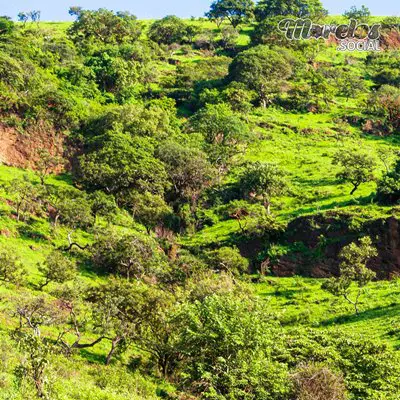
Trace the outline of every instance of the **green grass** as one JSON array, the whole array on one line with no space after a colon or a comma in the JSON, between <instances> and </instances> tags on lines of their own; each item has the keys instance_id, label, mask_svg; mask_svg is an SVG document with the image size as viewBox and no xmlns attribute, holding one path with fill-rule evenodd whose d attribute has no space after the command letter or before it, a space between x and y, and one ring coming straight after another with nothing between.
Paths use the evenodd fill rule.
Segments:
<instances>
[{"instance_id":1,"label":"green grass","mask_svg":"<svg viewBox=\"0 0 400 400\"><path fill-rule=\"evenodd\" d=\"M354 223L390 215L394 211L389 207L380 207L373 202L376 182L361 185L354 195L350 195L351 185L338 182L336 177L339 167L332 165L332 157L339 148L361 148L378 158L379 149L399 150L400 140L396 137L389 138L364 135L359 126L341 125L336 121L339 116L351 114L360 108L363 99L355 98L348 100L339 97L334 99L330 112L320 114L295 114L276 109L256 110L248 117L254 133L243 160L278 163L287 172L291 193L273 200L272 211L279 221L287 222L297 217L327 210L346 210L354 214ZM400 347L400 281L374 282L367 287L362 298L360 315L355 316L351 306L342 299L338 299L320 289L322 280L295 277L291 278L267 278L265 282L252 285L267 308L275 311L285 327L301 325L327 330L342 329L385 341L396 348ZM1 186L18 177L26 175L37 184L38 180L32 171L0 165L0 245L12 249L21 259L27 271L28 288L15 289L12 285L0 285L0 349L13 345L7 337L16 322L11 316L17 303L37 292L34 286L42 279L37 267L53 249L66 245L68 228L60 226L55 230L47 218L33 217L28 221L16 221L8 198ZM155 399L167 385L158 379L144 378L128 369L129 359L134 353L130 351L110 369L102 365L109 345L104 342L95 347L76 354L70 358L55 355L50 366L55 377L54 389L61 399ZM240 228L235 220L226 220L205 228L196 234L180 238L180 243L186 246L210 246L228 241ZM17 355L11 351L3 352L10 354L5 367L3 358L0 364L0 399L29 399L30 394L16 393L13 388L13 368L18 364ZM316 61L343 65L348 54L338 52L333 47L322 47ZM40 28L28 23L29 28L42 29L60 37L64 36L71 22L40 22ZM122 213L116 216L116 229L145 231L143 227L135 225L129 215ZM79 264L79 281L92 284L101 281L101 277ZM186 54L182 51L176 55L181 61L195 63L206 58L201 51L192 51ZM72 185L70 175L49 176L47 183L58 187ZM74 240L83 245L94 241L94 233L77 230L74 234ZM253 26L242 26L237 42L240 47L248 45ZM208 21L191 22L218 33L217 25ZM177 67L161 62L156 65L161 72L173 72ZM351 53L356 62L348 68L359 69L357 62L365 58L366 53ZM385 165L378 161L377 178L382 174ZM45 333L54 339L57 331L49 327ZM50 284L46 291L50 292L56 287ZM331 17L337 21L345 21L340 17ZM148 27L152 21L148 20L143 22Z\"/></svg>"},{"instance_id":2,"label":"green grass","mask_svg":"<svg viewBox=\"0 0 400 400\"><path fill-rule=\"evenodd\" d=\"M33 217L26 221L16 221L10 199L2 186L10 183L13 179L28 176L32 182L38 183L38 179L32 171L0 165L0 247L11 249L20 259L26 270L26 286L17 288L13 285L2 283L0 287L0 400L28 400L34 398L31 388L16 388L14 370L20 363L19 356L14 348L15 344L9 339L9 334L16 326L17 320L13 317L16 307L22 304L33 296L43 296L52 299L51 294L58 285L50 283L44 292L37 291L37 284L43 279L37 267L53 249L67 246L67 236L69 229L62 225L55 229L47 218ZM116 362L111 368L104 366L105 356L109 350L109 343L105 341L96 346L68 357L60 354L52 355L48 377L52 385L51 390L57 394L57 399L64 400L78 399L83 400L108 400L140 399L152 400L160 397L156 393L173 392L173 387L156 378L145 377L128 369L131 355L136 354L134 348L122 357L123 364ZM93 285L106 279L85 268L78 254L70 253L78 261L78 282L84 285ZM45 183L58 187L72 184L70 175L49 176ZM132 223L132 219L122 213L116 216L117 229L130 231L135 227ZM94 241L94 233L76 230L73 239L82 245ZM57 335L57 327L45 327L42 328L43 334L55 341ZM96 339L90 334L84 337L83 341L90 341Z\"/></svg>"},{"instance_id":3,"label":"green grass","mask_svg":"<svg viewBox=\"0 0 400 400\"><path fill-rule=\"evenodd\" d=\"M359 315L355 315L353 307L342 298L337 298L321 289L322 279L296 277L290 278L277 278L267 277L265 283L255 284L253 286L257 293L266 303L265 307L278 313L280 319L286 327L301 325L330 330L341 329L377 340L385 341L397 349L400 345L400 280L373 282L366 287L361 298Z\"/></svg>"},{"instance_id":4,"label":"green grass","mask_svg":"<svg viewBox=\"0 0 400 400\"><path fill-rule=\"evenodd\" d=\"M297 114L271 109L256 111L250 118L254 126L253 130L259 138L250 144L245 155L244 160L276 163L286 172L289 183L289 193L272 201L272 213L279 221L286 222L300 216L328 210L353 210L356 214L360 212L359 207L363 207L362 212L373 218L391 215L391 207L382 207L374 203L374 194L376 190L376 182L363 183L353 195L349 195L353 185L349 183L339 182L336 175L342 168L332 164L333 155L340 149L362 149L373 156L377 161L376 178L380 178L386 167L379 157L380 150L389 149L394 153L400 149L400 141L398 137L380 137L363 134L360 127L347 125L340 127L336 121L338 111L335 105L330 113L318 114L309 113ZM215 225L204 229L191 236L181 239L183 244L189 246L206 246L216 242L228 240L232 234L239 231L239 225L234 221L221 221Z\"/></svg>"}]
</instances>

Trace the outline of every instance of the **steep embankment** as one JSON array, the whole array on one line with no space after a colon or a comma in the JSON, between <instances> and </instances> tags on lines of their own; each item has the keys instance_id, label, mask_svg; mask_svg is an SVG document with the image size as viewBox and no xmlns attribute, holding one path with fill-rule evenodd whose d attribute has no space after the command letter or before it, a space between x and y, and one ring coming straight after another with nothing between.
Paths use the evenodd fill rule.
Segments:
<instances>
[{"instance_id":1,"label":"steep embankment","mask_svg":"<svg viewBox=\"0 0 400 400\"><path fill-rule=\"evenodd\" d=\"M368 266L376 272L379 279L386 279L400 274L400 220L395 214L390 217L364 221L360 221L350 213L329 212L324 214L301 217L289 223L280 248L281 254L273 260L269 260L273 273L279 276L303 275L315 277L326 277L338 273L339 259L339 253L344 246L356 240L360 237L366 235L370 236L378 250L378 256L371 260Z\"/></svg>"},{"instance_id":2,"label":"steep embankment","mask_svg":"<svg viewBox=\"0 0 400 400\"><path fill-rule=\"evenodd\" d=\"M46 150L53 156L64 156L64 148L65 136L49 127L44 123L37 123L34 127L30 127L22 132L15 128L0 124L0 163L10 166L25 168L33 167L39 156L39 151L42 149Z\"/></svg>"}]
</instances>

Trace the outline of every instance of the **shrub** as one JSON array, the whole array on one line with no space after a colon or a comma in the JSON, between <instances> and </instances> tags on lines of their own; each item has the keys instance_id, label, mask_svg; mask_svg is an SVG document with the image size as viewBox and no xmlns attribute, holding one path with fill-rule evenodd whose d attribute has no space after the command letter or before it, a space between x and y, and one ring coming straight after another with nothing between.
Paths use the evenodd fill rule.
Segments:
<instances>
[{"instance_id":1,"label":"shrub","mask_svg":"<svg viewBox=\"0 0 400 400\"><path fill-rule=\"evenodd\" d=\"M8 282L15 284L20 284L23 280L24 276L26 272L20 260L15 254L15 252L10 249L0 249L0 281Z\"/></svg>"},{"instance_id":2,"label":"shrub","mask_svg":"<svg viewBox=\"0 0 400 400\"><path fill-rule=\"evenodd\" d=\"M39 285L39 289L41 290L51 282L62 283L72 280L76 276L77 272L75 263L67 258L57 251L52 251L46 258L45 263L39 266L39 270L44 276L45 280Z\"/></svg>"},{"instance_id":3,"label":"shrub","mask_svg":"<svg viewBox=\"0 0 400 400\"><path fill-rule=\"evenodd\" d=\"M346 390L342 376L335 373L327 366L315 364L312 363L300 365L292 377L295 386L296 398L298 400L344 400L347 398L346 394Z\"/></svg>"},{"instance_id":4,"label":"shrub","mask_svg":"<svg viewBox=\"0 0 400 400\"><path fill-rule=\"evenodd\" d=\"M207 254L208 264L209 262L210 267L219 272L224 271L237 276L249 271L249 263L247 259L241 256L240 252L237 248L225 247L220 248L220 249L212 251Z\"/></svg>"}]
</instances>

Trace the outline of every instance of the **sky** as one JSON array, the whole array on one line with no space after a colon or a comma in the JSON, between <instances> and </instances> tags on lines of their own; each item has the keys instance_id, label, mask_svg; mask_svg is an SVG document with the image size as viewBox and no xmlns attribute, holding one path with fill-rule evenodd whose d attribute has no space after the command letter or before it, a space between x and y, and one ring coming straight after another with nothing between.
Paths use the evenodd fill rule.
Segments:
<instances>
[{"instance_id":1,"label":"sky","mask_svg":"<svg viewBox=\"0 0 400 400\"><path fill-rule=\"evenodd\" d=\"M90 9L107 8L116 11L129 11L141 19L147 19L160 18L167 15L176 15L183 18L194 16L198 17L203 15L209 8L212 0L0 0L0 15L7 15L15 19L19 11L41 10L41 21L64 21L73 19L68 15L68 10L70 6L80 6L86 9ZM364 3L371 11L372 15L381 15L400 16L400 4L399 0L322 0L324 7L328 10L330 14L341 14L353 5L360 6Z\"/></svg>"}]
</instances>

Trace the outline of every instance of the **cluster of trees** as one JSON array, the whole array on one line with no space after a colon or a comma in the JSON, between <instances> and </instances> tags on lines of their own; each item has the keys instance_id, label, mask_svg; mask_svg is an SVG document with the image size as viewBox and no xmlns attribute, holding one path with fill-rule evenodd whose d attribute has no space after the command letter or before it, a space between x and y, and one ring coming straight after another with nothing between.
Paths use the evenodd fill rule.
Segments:
<instances>
[{"instance_id":1,"label":"cluster of trees","mask_svg":"<svg viewBox=\"0 0 400 400\"><path fill-rule=\"evenodd\" d=\"M161 46L186 42L175 35L187 35L189 24L171 16L155 22L149 28L149 41L143 38L142 26L133 15L100 9L95 12L72 7L70 11L77 18L68 31L69 41L41 45L51 61L42 72L31 55L11 57L11 49L6 46L0 56L0 73L5 90L2 95L10 100L4 111L19 111L30 114L30 107L48 121L53 120L58 126L74 130L74 140L83 153L79 157L74 173L76 185L90 194L70 193L62 198L43 190L45 177L57 161L41 154L38 168L42 185L36 187L28 182L14 181L12 190L17 219L23 214L47 212L49 205L56 210L54 220L67 223L73 228L92 225L98 216L109 219L118 206L126 210L151 233L161 226L178 233L201 228L206 223L205 212L217 204L213 193L226 191L225 178L235 175L237 192L228 200L249 202L243 209L262 203L268 215L274 199L289 191L285 173L280 167L267 162L242 165L241 157L252 137L252 126L249 122L249 111L258 105L263 107L282 106L290 110L319 112L329 107L335 93L348 98L356 93L367 94L364 79L345 67L340 68L329 65L314 65L315 47L311 42L303 47L257 45L240 52L233 59L225 57L177 66L173 81L161 82L158 71L154 69L154 60L163 60L166 50ZM362 183L374 180L375 160L364 152L347 150L335 155L333 162L343 168L336 177L353 185L352 195ZM394 132L398 130L398 87L382 84L366 98L366 106L382 127ZM318 2L299 2L284 4L260 2L254 10L259 21L288 13L303 16L322 12ZM41 75L51 66L58 70L59 88L50 89L39 79L35 90L23 90L33 84L31 75L26 74L29 65L35 73ZM246 2L227 4L222 1L214 3L212 9L236 18L241 15L234 7L247 7ZM367 65L372 71L387 61L384 55L367 58ZM184 124L176 116L177 106L190 108L193 113ZM249 215L259 222L264 218L262 209L253 208ZM89 101L93 104L104 103L102 107L89 108L82 106ZM378 86L383 76L377 74L374 78ZM81 93L83 97L72 96L70 90ZM158 81L158 94L152 89ZM74 210L81 222L75 221Z\"/></svg>"},{"instance_id":2,"label":"cluster of trees","mask_svg":"<svg viewBox=\"0 0 400 400\"><path fill-rule=\"evenodd\" d=\"M224 180L238 169L247 169L237 180L237 194L228 200L262 203L269 214L272 200L282 194L287 186L282 169L272 164L241 166L241 157L252 137L253 126L249 123L249 112L255 107L281 107L298 112L308 111L321 112L332 106L335 94L348 99L356 94L365 99L365 106L372 119L365 122L365 128L398 131L398 92L396 76L381 68L397 62L396 54L367 56L366 64L377 87L369 93L363 76L358 75L353 68L316 62L317 44L312 41L296 45L283 42L273 46L253 38L250 48L231 55L189 63L178 64L172 77L160 72L157 63L166 61L175 44L180 46L194 42L194 38L202 35L200 25L169 16L154 22L145 33L142 25L132 14L101 9L92 11L73 6L69 12L77 18L68 31L67 38L46 40L36 31L36 42L43 54L40 63L31 52L25 52L20 32L4 29L4 33L13 38L13 46L4 41L0 55L0 70L3 112L15 113L22 118L22 127L39 118L53 123L58 129L72 129L74 142L83 150L74 172L76 185L91 193L95 200L85 199L84 204L95 201L100 204L84 207L89 213L81 211L82 219L91 214L96 216L108 207L112 211L115 204L125 209L150 232L162 225L176 232L195 229L204 225L204 208L213 208L210 193L225 191ZM250 1L217 0L213 3L207 16L217 22L230 21L234 28L255 15L258 24L274 24L278 16L312 17L325 14L321 3L315 0L300 0L293 2L260 1L256 6ZM374 180L375 159L357 151L343 151L334 156L334 163L343 167L337 178L353 184L353 194L362 183ZM42 197L27 183L18 182L14 187L17 219L25 212L39 212L32 209L32 200ZM184 125L176 116L177 107L190 110L191 116ZM41 156L43 176L55 161ZM49 83L44 79L50 69L56 71L56 78ZM35 201L35 207L45 205L58 202ZM110 206L102 204L109 195ZM12 22L2 18L5 27ZM60 200L57 207L68 207Z\"/></svg>"},{"instance_id":3,"label":"cluster of trees","mask_svg":"<svg viewBox=\"0 0 400 400\"><path fill-rule=\"evenodd\" d=\"M322 6L320 0L302 0L290 1L286 0L282 1L278 0L261 0L256 3L252 0L217 0L212 3L209 12L205 13L208 18L216 22L220 26L226 19L235 28L242 24L255 19L258 22L262 22L265 20L279 16L292 16L301 18L310 17L322 17L328 13ZM358 11L355 7L351 12Z\"/></svg>"},{"instance_id":4,"label":"cluster of trees","mask_svg":"<svg viewBox=\"0 0 400 400\"><path fill-rule=\"evenodd\" d=\"M18 15L18 21L22 22L24 26L29 20L29 19L33 22L31 23L35 23L39 24L41 16L41 11L39 10L31 10L33 11L25 12L20 12Z\"/></svg>"},{"instance_id":5,"label":"cluster of trees","mask_svg":"<svg viewBox=\"0 0 400 400\"><path fill-rule=\"evenodd\" d=\"M266 310L264 305L244 283L240 283L231 272L245 269L247 265L234 250L222 248L207 254L207 263L220 271L218 275L207 269L206 263L182 252L176 260L158 272L155 280L152 270L142 271L128 279L116 276L92 287L78 281L68 284L77 268L66 256L56 252L50 253L40 269L44 277L38 289L44 289L51 281L53 289L47 294L22 298L14 310L19 322L11 335L24 357L17 374L19 380L31 385L40 397L48 395L51 384L48 371L53 355L69 357L80 350L92 348L100 343L107 344L103 362L111 368L127 351L131 354L135 369L160 376L175 383L179 391L205 399L216 395L220 398L287 399L315 396L325 393L326 399L345 399L347 395L364 398L383 394L389 398L399 390L397 354L386 346L336 330L335 334L303 329L283 330L276 315ZM358 245L352 244L343 250L342 277L326 286L330 291L349 299L357 308L357 302L347 297L349 285L354 280L361 289L371 277L364 263L375 254L367 237ZM127 237L103 248L105 241L96 245L94 257L103 264L126 266L132 260L135 271L142 259L149 256L143 242ZM0 251L0 271L6 261L15 260L10 252ZM375 377L385 376L384 380Z\"/></svg>"},{"instance_id":6,"label":"cluster of trees","mask_svg":"<svg viewBox=\"0 0 400 400\"><path fill-rule=\"evenodd\" d=\"M396 69L398 54L368 56L365 63L374 86L370 91L364 77L347 58L344 66L317 61L319 43L289 43L276 32L277 17L288 16L317 18L326 14L319 0L274 1L215 0L206 16L221 28L217 35L171 15L152 23L148 30L131 14L100 9L95 12L72 6L69 13L77 18L64 37L47 37L29 25L17 28L9 19L0 17L0 48L0 112L11 116L7 123L22 130L42 120L52 129L67 131L74 151L73 186L49 184L48 175L63 161L43 150L38 153L35 178L16 178L5 188L18 226L27 234L36 217L48 218L54 232L63 232L65 245L48 253L38 267L39 276L31 287L37 296L23 299L15 310L19 323L12 336L26 358L17 375L30 381L40 397L46 396L46 369L53 353L71 354L106 342L105 364L112 366L125 353L136 355L136 368L174 382L179 390L200 398L287 399L345 399L348 391L353 398L389 398L398 392L398 356L384 346L341 333L328 334L300 329L292 332L279 326L279 316L271 315L240 279L251 267L236 246L222 246L190 253L177 247L175 235L193 232L224 218L236 221L241 239L260 235L267 241L282 232L282 225L272 217L280 196L291 194L289 177L282 166L267 161L243 162L248 144L255 139L254 108L280 107L295 112L322 112L334 105L333 97L341 95L343 102L358 96L368 118L363 128L391 133L399 132L399 77ZM323 287L335 296L343 296L357 311L363 288L375 277L366 263L377 254L369 237L342 249L339 277L329 280ZM351 195L363 184L376 179L377 160L362 149L347 149L336 152L332 163L340 168L336 178L352 185ZM0 250L0 281L5 285L29 286L26 269L12 250ZM400 200L400 161L395 162L378 183L377 200L392 204ZM254 19L256 23L250 45L245 49L237 47L238 26ZM78 270L85 267L102 276L101 283L92 287L80 282ZM217 56L181 63L174 52L189 53L195 49ZM93 234L93 243L82 243L73 239L78 228ZM350 9L347 17L367 18L367 10ZM115 221L124 226L113 227Z\"/></svg>"},{"instance_id":7,"label":"cluster of trees","mask_svg":"<svg viewBox=\"0 0 400 400\"><path fill-rule=\"evenodd\" d=\"M217 0L211 7L209 17L216 21L230 20L234 26L245 21L254 13L258 22L252 35L252 45L263 44L269 47L256 46L239 53L235 41L237 34L221 24L220 38L207 38L210 32L193 22L188 23L174 16L168 16L153 23L145 34L143 26L133 15L125 12L114 13L104 9L92 11L73 6L69 12L77 18L68 31L68 39L51 38L51 43L38 32L30 33L38 37L43 56L41 63L23 48L23 41L14 40L13 45L21 46L21 51L15 53L12 46L3 43L0 70L4 112L17 112L23 119L23 125L41 118L52 122L58 129L75 129L87 116L87 102L120 103L138 102L167 94L193 111L207 103L226 102L241 111L247 111L254 105L279 105L292 110L316 112L326 110L332 102L333 95L337 94L347 98L368 93L362 76L345 69L314 63L317 52L317 42L282 41L276 37L276 19L283 15L312 16L323 14L323 9L319 1L300 0L295 2L261 1L255 6L246 1ZM221 58L221 68L217 67L217 61L178 65L176 79L172 82L157 69L157 61L168 59L181 45L191 47L191 44L209 50L219 46L229 55L236 56L226 71ZM384 103L372 111L375 119L379 120L384 128L393 131L398 130L392 110L396 106L395 94L391 93L389 102L386 94L371 93L370 104ZM388 68L376 73L374 78L378 84L396 84L395 69ZM53 67L60 82L52 85L44 84L45 71ZM378 69L383 57L368 58L371 70ZM8 20L3 18L4 34L11 34ZM364 109L372 110L368 103Z\"/></svg>"}]
</instances>

